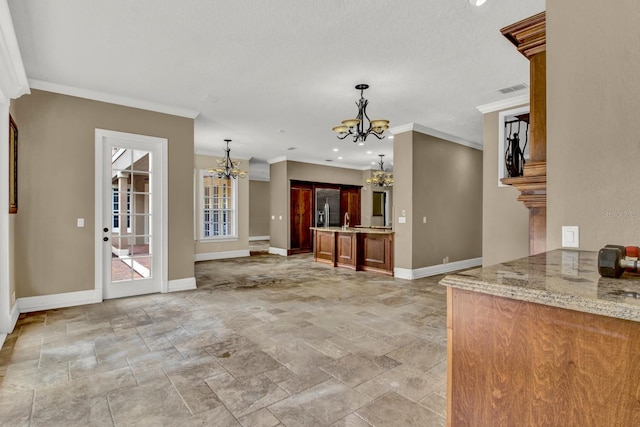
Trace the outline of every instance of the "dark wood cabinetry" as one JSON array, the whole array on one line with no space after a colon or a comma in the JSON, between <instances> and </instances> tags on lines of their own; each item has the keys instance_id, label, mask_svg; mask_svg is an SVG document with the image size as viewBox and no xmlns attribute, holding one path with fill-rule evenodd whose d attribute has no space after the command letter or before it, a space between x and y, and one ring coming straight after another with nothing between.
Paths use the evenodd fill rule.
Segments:
<instances>
[{"instance_id":1,"label":"dark wood cabinetry","mask_svg":"<svg viewBox=\"0 0 640 427\"><path fill-rule=\"evenodd\" d=\"M360 237L362 240L361 245L363 248L363 257L362 262L363 270L369 270L385 272L393 271L393 234L386 235L374 234L361 234Z\"/></svg>"},{"instance_id":2,"label":"dark wood cabinetry","mask_svg":"<svg viewBox=\"0 0 640 427\"><path fill-rule=\"evenodd\" d=\"M341 188L341 201L340 205L341 211L341 217L343 218L345 213L349 213L349 225L352 226L361 224L361 199L360 188Z\"/></svg>"},{"instance_id":3,"label":"dark wood cabinetry","mask_svg":"<svg viewBox=\"0 0 640 427\"><path fill-rule=\"evenodd\" d=\"M345 213L349 212L349 222L351 226L361 224L361 187L356 186L300 181L291 181L290 194L290 247L287 253L292 254L311 252L313 248L313 235L310 227L319 225L315 221L317 211L323 210L324 206L318 206L316 202L316 191L331 189L336 193L335 202L335 207L332 211L331 216L334 222L340 226L344 224ZM338 210L338 191L339 193L339 213ZM324 221L330 221L328 216Z\"/></svg>"},{"instance_id":4,"label":"dark wood cabinetry","mask_svg":"<svg viewBox=\"0 0 640 427\"><path fill-rule=\"evenodd\" d=\"M358 235L353 233L336 233L336 265L342 267L350 268L355 270L360 263L358 261L358 247L357 245Z\"/></svg>"},{"instance_id":5,"label":"dark wood cabinetry","mask_svg":"<svg viewBox=\"0 0 640 427\"><path fill-rule=\"evenodd\" d=\"M311 186L297 185L292 185L290 193L290 221L291 225L290 234L290 249L292 253L303 252L309 252L312 248L312 242L310 229L313 219L313 192Z\"/></svg>"},{"instance_id":6,"label":"dark wood cabinetry","mask_svg":"<svg viewBox=\"0 0 640 427\"><path fill-rule=\"evenodd\" d=\"M327 228L314 228L314 261L328 263L335 267L342 267L357 270L373 271L389 275L394 275L393 243L394 237L394 232L362 228L343 229L339 227L331 227Z\"/></svg>"}]
</instances>

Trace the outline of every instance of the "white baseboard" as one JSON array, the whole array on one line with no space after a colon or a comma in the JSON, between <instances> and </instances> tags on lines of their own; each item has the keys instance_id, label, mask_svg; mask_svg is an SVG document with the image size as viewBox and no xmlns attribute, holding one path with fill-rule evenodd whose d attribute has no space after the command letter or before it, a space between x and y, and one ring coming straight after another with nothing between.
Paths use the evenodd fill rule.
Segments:
<instances>
[{"instance_id":1,"label":"white baseboard","mask_svg":"<svg viewBox=\"0 0 640 427\"><path fill-rule=\"evenodd\" d=\"M394 276L398 278L410 280L433 276L447 273L463 269L480 266L482 265L482 259L481 257L475 258L426 267L415 269L394 268Z\"/></svg>"},{"instance_id":2,"label":"white baseboard","mask_svg":"<svg viewBox=\"0 0 640 427\"><path fill-rule=\"evenodd\" d=\"M191 278L186 278L173 280L169 280L168 285L168 292L174 292L181 291L192 290L196 289L196 281L195 277L189 277Z\"/></svg>"},{"instance_id":3,"label":"white baseboard","mask_svg":"<svg viewBox=\"0 0 640 427\"><path fill-rule=\"evenodd\" d=\"M20 312L17 301L16 302L11 309L10 313L9 326L9 330L6 332L11 333L14 329L16 324L19 317Z\"/></svg>"},{"instance_id":4,"label":"white baseboard","mask_svg":"<svg viewBox=\"0 0 640 427\"><path fill-rule=\"evenodd\" d=\"M50 309L74 306L97 303L102 301L101 296L96 296L96 290L92 290L80 291L30 297L18 298L17 305L20 313L32 312Z\"/></svg>"},{"instance_id":5,"label":"white baseboard","mask_svg":"<svg viewBox=\"0 0 640 427\"><path fill-rule=\"evenodd\" d=\"M271 254L279 255L284 256L288 256L288 252L287 249L277 248L273 247L269 247L269 249L268 253Z\"/></svg>"},{"instance_id":6,"label":"white baseboard","mask_svg":"<svg viewBox=\"0 0 640 427\"><path fill-rule=\"evenodd\" d=\"M223 259L233 258L246 257L250 256L250 250L238 250L234 251L228 251L220 252L204 253L194 254L194 261L203 261Z\"/></svg>"},{"instance_id":7,"label":"white baseboard","mask_svg":"<svg viewBox=\"0 0 640 427\"><path fill-rule=\"evenodd\" d=\"M257 241L270 240L270 236L268 235L266 236L251 236L249 237L249 241Z\"/></svg>"}]
</instances>

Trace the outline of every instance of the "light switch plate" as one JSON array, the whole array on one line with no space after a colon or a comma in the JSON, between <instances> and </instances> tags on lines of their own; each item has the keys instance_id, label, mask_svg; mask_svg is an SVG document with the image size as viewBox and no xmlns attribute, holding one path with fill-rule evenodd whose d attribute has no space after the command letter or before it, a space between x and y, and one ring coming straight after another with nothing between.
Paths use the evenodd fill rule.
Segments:
<instances>
[{"instance_id":1,"label":"light switch plate","mask_svg":"<svg viewBox=\"0 0 640 427\"><path fill-rule=\"evenodd\" d=\"M405 223L406 223L406 217L404 216L402 216L398 218L398 222L402 224Z\"/></svg>"},{"instance_id":2,"label":"light switch plate","mask_svg":"<svg viewBox=\"0 0 640 427\"><path fill-rule=\"evenodd\" d=\"M562 226L562 247L569 248L579 248L579 226Z\"/></svg>"},{"instance_id":3,"label":"light switch plate","mask_svg":"<svg viewBox=\"0 0 640 427\"><path fill-rule=\"evenodd\" d=\"M84 227L84 218L77 218L77 227L81 228Z\"/></svg>"}]
</instances>

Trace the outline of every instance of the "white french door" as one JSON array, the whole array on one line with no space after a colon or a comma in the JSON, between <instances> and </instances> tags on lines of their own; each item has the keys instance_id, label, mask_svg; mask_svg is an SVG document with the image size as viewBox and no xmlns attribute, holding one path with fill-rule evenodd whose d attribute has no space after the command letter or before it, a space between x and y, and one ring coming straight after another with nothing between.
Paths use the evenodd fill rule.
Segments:
<instances>
[{"instance_id":1,"label":"white french door","mask_svg":"<svg viewBox=\"0 0 640 427\"><path fill-rule=\"evenodd\" d=\"M96 235L96 289L102 288L102 297L108 299L165 291L163 277L166 250L163 222L167 220L164 213L163 178L167 139L96 129Z\"/></svg>"}]
</instances>

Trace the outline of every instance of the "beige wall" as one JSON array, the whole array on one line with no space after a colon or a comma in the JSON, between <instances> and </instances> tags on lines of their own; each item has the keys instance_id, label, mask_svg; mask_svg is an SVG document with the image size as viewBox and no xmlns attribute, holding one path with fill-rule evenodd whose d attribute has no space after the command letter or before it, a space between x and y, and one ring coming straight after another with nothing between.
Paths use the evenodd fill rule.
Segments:
<instances>
[{"instance_id":1,"label":"beige wall","mask_svg":"<svg viewBox=\"0 0 640 427\"><path fill-rule=\"evenodd\" d=\"M289 209L289 183L287 177L287 170L288 162L286 161L270 164L270 247L287 250L289 247L289 229L288 225Z\"/></svg>"},{"instance_id":2,"label":"beige wall","mask_svg":"<svg viewBox=\"0 0 640 427\"><path fill-rule=\"evenodd\" d=\"M547 2L547 44L548 196L547 249L561 247L561 225L576 225L580 227L580 249L597 250L606 244L636 245L640 243L640 200L634 193L640 155L640 74L640 33L637 26L640 21L640 3L636 0L619 0L615 2L604 2L596 0L552 0Z\"/></svg>"},{"instance_id":3,"label":"beige wall","mask_svg":"<svg viewBox=\"0 0 640 427\"><path fill-rule=\"evenodd\" d=\"M16 115L19 121L20 151L19 184L20 188L19 211L15 218L16 285L18 297L25 297L94 289L94 229L101 224L94 224L94 165L95 129L98 128L168 138L168 146L168 205L169 251L168 268L169 280L193 277L193 120L174 116L41 91L33 90L31 95L25 95L15 102ZM85 228L76 228L76 218L85 218Z\"/></svg>"},{"instance_id":4,"label":"beige wall","mask_svg":"<svg viewBox=\"0 0 640 427\"><path fill-rule=\"evenodd\" d=\"M363 174L361 170L350 169L339 167L319 165L293 161L288 161L287 172L287 176L289 180L295 180L317 182L334 184L357 185L364 186Z\"/></svg>"},{"instance_id":5,"label":"beige wall","mask_svg":"<svg viewBox=\"0 0 640 427\"><path fill-rule=\"evenodd\" d=\"M250 180L249 183L249 237L265 236L269 236L270 230L270 183L267 181Z\"/></svg>"},{"instance_id":6,"label":"beige wall","mask_svg":"<svg viewBox=\"0 0 640 427\"><path fill-rule=\"evenodd\" d=\"M393 214L392 221L395 234L394 247L394 268L413 269L413 254L414 250L413 243L413 205L414 199L413 195L415 183L414 176L414 153L413 132L405 132L394 136L393 150L394 154L394 187ZM406 217L406 223L399 223L398 218L402 216Z\"/></svg>"},{"instance_id":7,"label":"beige wall","mask_svg":"<svg viewBox=\"0 0 640 427\"><path fill-rule=\"evenodd\" d=\"M417 132L408 132L394 136L394 143L394 225L396 232L395 266L399 268L414 269L442 264L445 257L453 262L482 257L482 151ZM407 224L398 224L398 218L406 210Z\"/></svg>"},{"instance_id":8,"label":"beige wall","mask_svg":"<svg viewBox=\"0 0 640 427\"><path fill-rule=\"evenodd\" d=\"M238 238L233 240L219 241L202 239L202 215L203 201L200 196L199 177L200 170L207 170L218 165L218 161L223 159L219 157L203 155L195 155L194 157L197 187L196 188L196 217L197 225L196 234L197 238L195 242L194 249L195 254L203 254L242 250L249 251L249 179L237 178L238 192Z\"/></svg>"},{"instance_id":9,"label":"beige wall","mask_svg":"<svg viewBox=\"0 0 640 427\"><path fill-rule=\"evenodd\" d=\"M318 165L293 161L283 161L270 165L271 202L271 214L276 218L271 220L270 233L271 239L270 246L275 248L290 249L289 224L290 207L289 209L290 185L291 180L350 185L364 185L364 171L330 166Z\"/></svg>"},{"instance_id":10,"label":"beige wall","mask_svg":"<svg viewBox=\"0 0 640 427\"><path fill-rule=\"evenodd\" d=\"M485 114L484 121L483 176L483 222L482 251L483 265L486 266L522 257L528 256L528 210L522 202L517 201L520 192L510 186L498 187L498 157L505 155L499 152L499 111Z\"/></svg>"}]
</instances>

